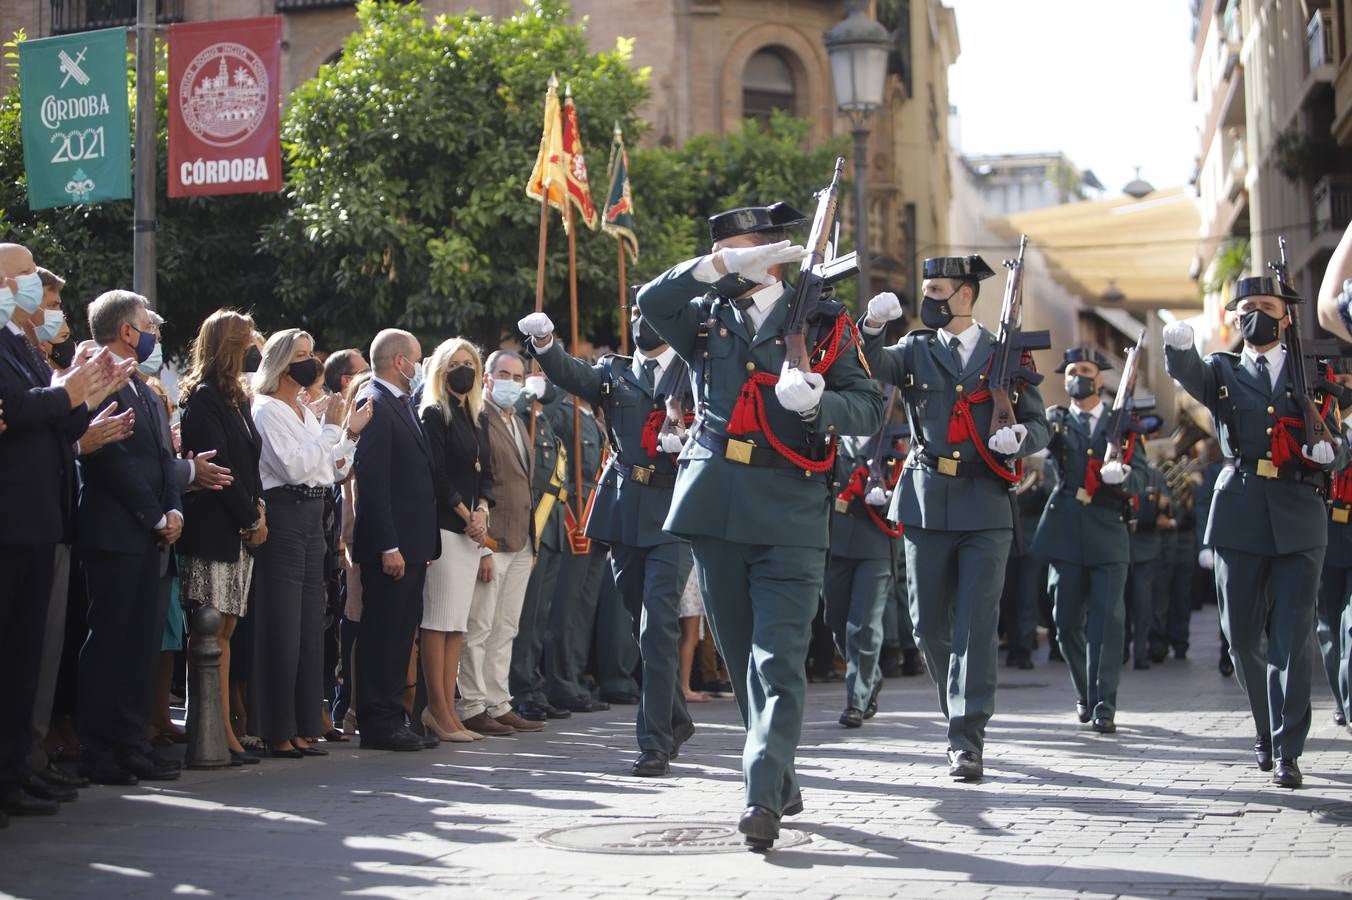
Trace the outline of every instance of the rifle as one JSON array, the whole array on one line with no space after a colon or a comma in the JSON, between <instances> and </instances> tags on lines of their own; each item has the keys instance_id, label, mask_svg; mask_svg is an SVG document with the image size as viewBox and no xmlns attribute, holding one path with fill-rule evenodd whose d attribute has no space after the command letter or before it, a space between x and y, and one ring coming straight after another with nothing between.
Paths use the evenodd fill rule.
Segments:
<instances>
[{"instance_id":1,"label":"rifle","mask_svg":"<svg viewBox=\"0 0 1352 900\"><path fill-rule=\"evenodd\" d=\"M866 493L877 486L886 489L886 468L884 460L888 446L888 439L893 430L891 423L897 389L895 385L889 385L885 394L884 413L878 430L867 445L868 475L865 489Z\"/></svg>"},{"instance_id":2,"label":"rifle","mask_svg":"<svg viewBox=\"0 0 1352 900\"><path fill-rule=\"evenodd\" d=\"M686 428L685 409L686 402L692 393L688 366L678 357L667 370L661 384L655 386L656 392L664 396L666 416L658 435L664 435L674 433L683 434Z\"/></svg>"},{"instance_id":3,"label":"rifle","mask_svg":"<svg viewBox=\"0 0 1352 900\"><path fill-rule=\"evenodd\" d=\"M818 202L807 244L808 254L801 264L799 276L790 300L785 327L786 360L789 366L808 373L812 368L807 345L807 323L827 287L835 281L853 274L858 270L855 252L843 257L828 259L826 254L837 211L837 191L845 161L843 157L837 157L831 183L816 195Z\"/></svg>"},{"instance_id":4,"label":"rifle","mask_svg":"<svg viewBox=\"0 0 1352 900\"><path fill-rule=\"evenodd\" d=\"M1135 407L1134 391L1139 369L1139 358L1146 332L1142 330L1134 347L1128 350L1120 383L1109 415L1107 443L1103 463L1124 462L1127 447L1136 435L1131 426L1132 414Z\"/></svg>"},{"instance_id":5,"label":"rifle","mask_svg":"<svg viewBox=\"0 0 1352 900\"><path fill-rule=\"evenodd\" d=\"M1023 257L1028 242L1027 235L1021 235L1018 254L1014 260L1004 260L1004 266L1009 269L1002 305L998 335L993 354L988 381L992 404L991 435L1002 428L1012 426L1017 422L1011 396L1016 393L1016 381L1037 386L1044 376L1023 365L1024 352L1051 348L1049 331L1026 332L1021 329Z\"/></svg>"},{"instance_id":6,"label":"rifle","mask_svg":"<svg viewBox=\"0 0 1352 900\"><path fill-rule=\"evenodd\" d=\"M1319 409L1321 386L1325 380L1320 363L1331 357L1341 356L1342 352L1336 341L1313 341L1306 347L1301 325L1300 303L1286 303L1289 322L1283 334L1283 342L1287 356L1290 381L1294 398L1300 407L1303 420L1306 443L1312 448L1319 442L1327 441L1336 446L1339 439L1330 432ZM1281 283L1289 286L1285 237L1278 236L1279 261L1267 263Z\"/></svg>"}]
</instances>

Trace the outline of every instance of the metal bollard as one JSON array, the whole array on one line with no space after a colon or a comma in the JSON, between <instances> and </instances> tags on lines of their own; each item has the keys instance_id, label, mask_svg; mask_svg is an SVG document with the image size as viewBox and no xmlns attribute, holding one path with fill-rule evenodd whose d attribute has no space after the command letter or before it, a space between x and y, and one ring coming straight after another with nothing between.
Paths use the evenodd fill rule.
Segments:
<instances>
[{"instance_id":1,"label":"metal bollard","mask_svg":"<svg viewBox=\"0 0 1352 900\"><path fill-rule=\"evenodd\" d=\"M201 769L230 767L231 759L224 729L224 715L221 706L221 676L220 665L221 649L216 639L221 623L221 613L210 606L201 606L192 613L189 698L186 724L188 736L186 763L189 769Z\"/></svg>"}]
</instances>

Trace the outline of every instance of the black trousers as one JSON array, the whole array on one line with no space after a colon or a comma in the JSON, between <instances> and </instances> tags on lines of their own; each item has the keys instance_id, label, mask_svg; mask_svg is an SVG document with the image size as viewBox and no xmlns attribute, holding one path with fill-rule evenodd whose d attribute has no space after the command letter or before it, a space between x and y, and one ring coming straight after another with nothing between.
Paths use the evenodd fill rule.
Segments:
<instances>
[{"instance_id":1,"label":"black trousers","mask_svg":"<svg viewBox=\"0 0 1352 900\"><path fill-rule=\"evenodd\" d=\"M27 761L32 735L31 723L45 627L52 586L55 544L21 546L0 546L0 685L5 686L0 692L0 789L18 782L28 775Z\"/></svg>"},{"instance_id":2,"label":"black trousers","mask_svg":"<svg viewBox=\"0 0 1352 900\"><path fill-rule=\"evenodd\" d=\"M167 608L167 598L160 589L160 548L152 543L140 555L86 550L83 557L88 597L88 635L80 654L78 713L78 727L85 744L84 760L90 764L118 750L148 750L147 724Z\"/></svg>"},{"instance_id":3,"label":"black trousers","mask_svg":"<svg viewBox=\"0 0 1352 900\"><path fill-rule=\"evenodd\" d=\"M404 724L403 695L414 638L422 618L426 565L422 562L407 562L404 577L397 581L384 574L379 559L363 561L361 568L363 609L358 638L361 659L359 664L361 684L356 696L358 722L363 735L382 739Z\"/></svg>"}]
</instances>

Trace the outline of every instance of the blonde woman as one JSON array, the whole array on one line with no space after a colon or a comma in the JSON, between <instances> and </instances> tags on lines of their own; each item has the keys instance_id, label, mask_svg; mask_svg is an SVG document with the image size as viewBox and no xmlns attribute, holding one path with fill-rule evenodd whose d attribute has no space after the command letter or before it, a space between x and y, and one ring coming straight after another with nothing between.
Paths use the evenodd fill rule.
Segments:
<instances>
[{"instance_id":1,"label":"blonde woman","mask_svg":"<svg viewBox=\"0 0 1352 900\"><path fill-rule=\"evenodd\" d=\"M431 355L417 402L420 416L431 449L438 519L442 548L440 557L431 563L425 585L420 651L428 702L422 714L422 723L444 741L465 742L484 736L465 728L456 711L455 697L461 651L479 568L480 551L487 539L488 510L492 504L492 477L487 424L483 417L482 362L478 350L465 339L454 338L441 343ZM495 723L489 734L513 734L515 729Z\"/></svg>"}]
</instances>

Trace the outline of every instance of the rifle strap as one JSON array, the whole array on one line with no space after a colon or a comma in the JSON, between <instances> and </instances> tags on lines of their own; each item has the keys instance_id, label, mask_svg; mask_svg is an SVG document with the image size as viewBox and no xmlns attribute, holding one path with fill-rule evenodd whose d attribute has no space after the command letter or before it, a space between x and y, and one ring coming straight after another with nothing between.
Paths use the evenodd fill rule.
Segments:
<instances>
[{"instance_id":1,"label":"rifle strap","mask_svg":"<svg viewBox=\"0 0 1352 900\"><path fill-rule=\"evenodd\" d=\"M873 506L864 502L868 475L868 466L858 466L852 473L845 489L836 498L847 507L855 500L859 500L872 522L882 533L891 538L902 537L903 527L900 523L894 524L879 515Z\"/></svg>"}]
</instances>

